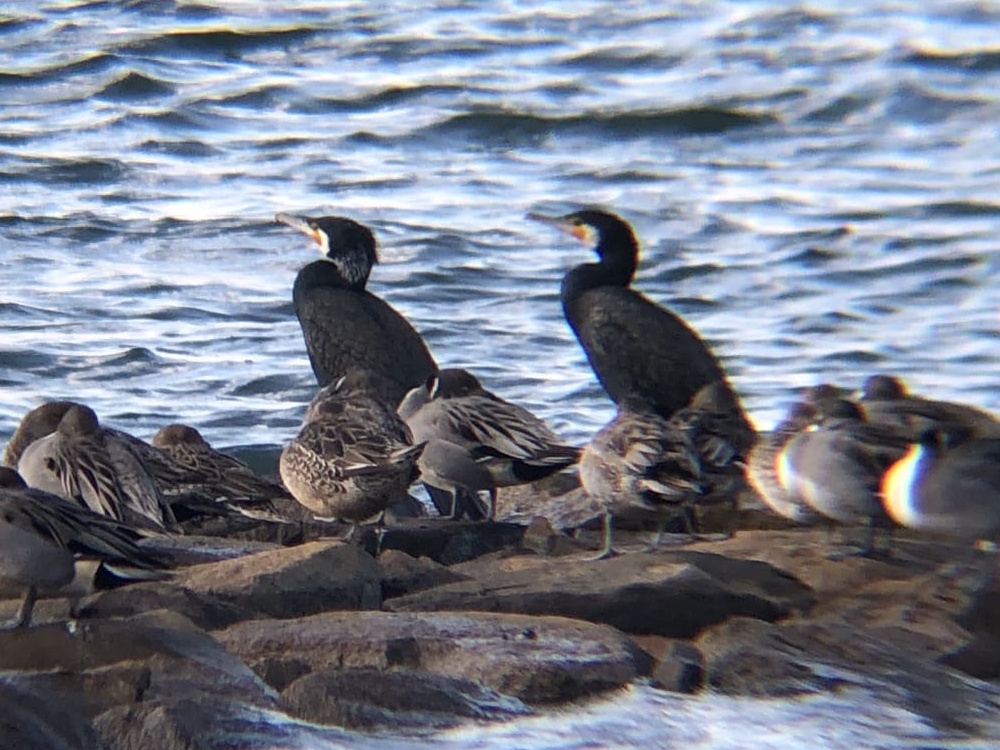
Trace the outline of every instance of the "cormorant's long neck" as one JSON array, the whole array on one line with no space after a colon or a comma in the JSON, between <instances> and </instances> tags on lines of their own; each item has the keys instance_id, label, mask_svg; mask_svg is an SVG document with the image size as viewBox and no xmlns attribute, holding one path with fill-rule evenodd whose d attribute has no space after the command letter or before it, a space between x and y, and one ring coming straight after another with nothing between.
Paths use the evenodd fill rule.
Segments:
<instances>
[{"instance_id":1,"label":"cormorant's long neck","mask_svg":"<svg viewBox=\"0 0 1000 750\"><path fill-rule=\"evenodd\" d=\"M635 239L631 235L622 236L616 234L603 237L596 251L601 258L599 262L578 265L570 270L565 276L562 283L561 296L564 307L568 309L579 295L591 289L607 286L629 287L637 268L638 248Z\"/></svg>"},{"instance_id":2,"label":"cormorant's long neck","mask_svg":"<svg viewBox=\"0 0 1000 750\"><path fill-rule=\"evenodd\" d=\"M366 284L366 278L359 283L345 278L337 264L326 260L317 260L306 265L297 274L293 288L293 299L297 304L300 299L311 290L321 288L333 288L364 292Z\"/></svg>"}]
</instances>

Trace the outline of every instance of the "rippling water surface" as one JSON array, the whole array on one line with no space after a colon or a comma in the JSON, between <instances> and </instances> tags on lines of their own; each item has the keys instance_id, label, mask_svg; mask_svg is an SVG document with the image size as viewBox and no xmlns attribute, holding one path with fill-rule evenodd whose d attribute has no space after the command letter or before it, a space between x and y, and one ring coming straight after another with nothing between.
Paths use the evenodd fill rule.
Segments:
<instances>
[{"instance_id":1,"label":"rippling water surface","mask_svg":"<svg viewBox=\"0 0 1000 750\"><path fill-rule=\"evenodd\" d=\"M271 221L275 211L346 214L375 228L384 258L369 287L409 315L442 364L469 366L499 393L533 407L568 438L583 441L612 414L560 312L560 275L589 252L524 219L525 212L601 204L632 220L645 245L637 287L683 314L716 346L758 424L772 425L800 387L828 379L855 386L870 371L900 371L921 391L1000 409L996 231L1000 214L1000 47L995 46L1000 7L985 2L861 3L845 8L766 2L416 2L390 9L378 3L148 1L7 3L0 19L0 235L4 282L0 298L0 439L6 439L23 412L46 397L69 396L91 403L105 421L147 437L167 420L193 422L217 445L279 444L292 436L314 384L289 297L294 273L314 255L306 239Z\"/></svg>"}]
</instances>

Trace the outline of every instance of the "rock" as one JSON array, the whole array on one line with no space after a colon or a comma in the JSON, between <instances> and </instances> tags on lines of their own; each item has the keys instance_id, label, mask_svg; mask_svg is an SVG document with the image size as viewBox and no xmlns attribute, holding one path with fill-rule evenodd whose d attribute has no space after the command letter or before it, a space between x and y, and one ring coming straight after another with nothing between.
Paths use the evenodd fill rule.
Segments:
<instances>
[{"instance_id":1,"label":"rock","mask_svg":"<svg viewBox=\"0 0 1000 750\"><path fill-rule=\"evenodd\" d=\"M90 619L131 616L154 610L170 610L186 617L199 627L210 630L259 616L258 612L235 603L222 601L214 595L191 591L173 582L136 584L109 591L90 598L79 610L80 617Z\"/></svg>"},{"instance_id":2,"label":"rock","mask_svg":"<svg viewBox=\"0 0 1000 750\"><path fill-rule=\"evenodd\" d=\"M129 618L77 623L71 627L55 624L0 632L0 671L24 671L20 678L27 683L66 697L67 702L80 705L85 712L93 715L114 706L199 691L226 696L238 696L241 701L273 706L276 696L251 670L210 636L176 613L161 610Z\"/></svg>"},{"instance_id":3,"label":"rock","mask_svg":"<svg viewBox=\"0 0 1000 750\"><path fill-rule=\"evenodd\" d=\"M296 680L282 694L283 704L289 713L308 721L357 729L375 729L440 728L453 725L463 718L482 720L499 719L530 713L530 709L516 699L507 697L469 681L412 670L388 671L373 669L351 669L347 670L319 670Z\"/></svg>"},{"instance_id":4,"label":"rock","mask_svg":"<svg viewBox=\"0 0 1000 750\"><path fill-rule=\"evenodd\" d=\"M397 612L470 610L562 616L609 624L625 632L691 638L707 626L737 615L773 621L808 608L815 601L811 590L789 574L762 562L734 559L705 552L684 550L620 556L609 560L591 561L578 557L542 558L532 555L479 560L456 568L475 580L450 584L386 601L385 608Z\"/></svg>"},{"instance_id":5,"label":"rock","mask_svg":"<svg viewBox=\"0 0 1000 750\"><path fill-rule=\"evenodd\" d=\"M9 675L0 680L0 747L12 750L104 750L104 745L86 717L76 710L76 704L62 700L60 696L46 692L42 689L31 689L19 684L17 676Z\"/></svg>"},{"instance_id":6,"label":"rock","mask_svg":"<svg viewBox=\"0 0 1000 750\"><path fill-rule=\"evenodd\" d=\"M672 641L670 646L657 662L650 675L652 683L656 686L672 692L693 693L701 689L705 682L705 661L701 652L691 643L683 641Z\"/></svg>"},{"instance_id":7,"label":"rock","mask_svg":"<svg viewBox=\"0 0 1000 750\"><path fill-rule=\"evenodd\" d=\"M181 535L156 535L144 538L139 545L153 551L171 567L181 567L233 558L279 548L280 545L264 542L245 541L211 536Z\"/></svg>"},{"instance_id":8,"label":"rock","mask_svg":"<svg viewBox=\"0 0 1000 750\"><path fill-rule=\"evenodd\" d=\"M337 729L327 729L304 724L259 707L217 697L196 693L189 695L148 701L132 706L119 706L103 713L94 719L94 726L110 750L228 750L256 748L345 747L357 742L357 738Z\"/></svg>"},{"instance_id":9,"label":"rock","mask_svg":"<svg viewBox=\"0 0 1000 750\"><path fill-rule=\"evenodd\" d=\"M525 531L521 547L542 556L558 556L579 553L585 549L580 543L553 529L548 519L542 516L536 516L531 521Z\"/></svg>"},{"instance_id":10,"label":"rock","mask_svg":"<svg viewBox=\"0 0 1000 750\"><path fill-rule=\"evenodd\" d=\"M457 613L333 612L293 621L258 620L239 623L215 634L221 642L255 670L264 663L273 672L277 661L286 659L310 664L312 672L329 668L410 669L470 681L530 703L565 700L621 686L647 671L649 658L621 633L607 626L562 618L494 614L481 612Z\"/></svg>"},{"instance_id":11,"label":"rock","mask_svg":"<svg viewBox=\"0 0 1000 750\"><path fill-rule=\"evenodd\" d=\"M381 574L375 561L357 546L340 542L315 542L291 548L280 548L232 559L189 567L179 571L171 582L134 585L100 595L81 611L86 616L131 613L153 607L179 607L200 625L209 629L226 626L240 620L264 615L282 618L290 618L332 609L377 608L381 601Z\"/></svg>"},{"instance_id":12,"label":"rock","mask_svg":"<svg viewBox=\"0 0 1000 750\"><path fill-rule=\"evenodd\" d=\"M891 643L983 679L1000 678L1000 643L996 643L996 634L1000 632L1000 583L993 574L995 555L982 553L969 545L958 545L905 532L897 532L892 541L892 554L874 559L856 556L843 557L844 545L824 530L802 529L794 531L742 532L735 539L715 544L694 546L764 559L797 574L815 589L820 602L809 612L810 619L844 623L855 629L860 636Z\"/></svg>"},{"instance_id":13,"label":"rock","mask_svg":"<svg viewBox=\"0 0 1000 750\"><path fill-rule=\"evenodd\" d=\"M426 557L415 558L399 550L392 549L384 552L377 559L381 572L383 599L423 590L447 583L468 580L468 578Z\"/></svg>"},{"instance_id":14,"label":"rock","mask_svg":"<svg viewBox=\"0 0 1000 750\"><path fill-rule=\"evenodd\" d=\"M20 684L33 690L54 696L57 703L74 706L90 717L118 705L131 705L144 701L152 685L153 673L148 661L125 661L80 671L22 672L18 678ZM162 675L164 666L169 670L175 665L160 663Z\"/></svg>"},{"instance_id":15,"label":"rock","mask_svg":"<svg viewBox=\"0 0 1000 750\"><path fill-rule=\"evenodd\" d=\"M237 513L229 513L219 516L194 516L180 523L185 535L223 538L232 541L289 546L306 542L343 536L349 529L348 525L316 519L309 514L305 517L286 521L261 518L253 518ZM295 500L287 501L296 506Z\"/></svg>"},{"instance_id":16,"label":"rock","mask_svg":"<svg viewBox=\"0 0 1000 750\"><path fill-rule=\"evenodd\" d=\"M600 504L588 496L581 486L575 472L563 471L534 483L499 488L497 496L497 519L526 526L535 518L543 518L556 530L574 529L601 517L603 512Z\"/></svg>"},{"instance_id":17,"label":"rock","mask_svg":"<svg viewBox=\"0 0 1000 750\"><path fill-rule=\"evenodd\" d=\"M499 550L518 548L524 532L523 526L507 523L489 523L470 521L455 521L438 518L409 519L385 528L380 543L375 529L371 527L358 527L357 542L372 554L377 550L400 550L414 557L427 557L445 566L474 559Z\"/></svg>"},{"instance_id":18,"label":"rock","mask_svg":"<svg viewBox=\"0 0 1000 750\"><path fill-rule=\"evenodd\" d=\"M281 549L187 569L177 582L191 591L213 595L224 602L236 604L272 617L291 618L334 609L377 609L381 602L381 582L379 569L373 558L354 545L340 542L314 542L291 548Z\"/></svg>"},{"instance_id":19,"label":"rock","mask_svg":"<svg viewBox=\"0 0 1000 750\"><path fill-rule=\"evenodd\" d=\"M943 731L977 732L980 726L995 721L1000 702L1000 690L988 684L974 680L927 659L921 652L899 647L891 641L836 621L799 621L779 625L743 619L734 619L708 630L695 642L707 658L708 686L724 694L774 697L858 687L870 692L887 705L897 705L926 718Z\"/></svg>"}]
</instances>

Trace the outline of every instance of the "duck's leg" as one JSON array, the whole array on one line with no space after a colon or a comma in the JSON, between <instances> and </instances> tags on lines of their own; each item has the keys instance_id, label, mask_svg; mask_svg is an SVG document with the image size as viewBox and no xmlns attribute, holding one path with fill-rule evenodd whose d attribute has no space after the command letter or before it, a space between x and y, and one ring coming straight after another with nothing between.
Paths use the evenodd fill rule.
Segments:
<instances>
[{"instance_id":1,"label":"duck's leg","mask_svg":"<svg viewBox=\"0 0 1000 750\"><path fill-rule=\"evenodd\" d=\"M618 553L613 549L612 542L612 530L613 526L612 517L610 511L605 511L603 522L603 546L597 555L585 559L593 561L615 557Z\"/></svg>"},{"instance_id":2,"label":"duck's leg","mask_svg":"<svg viewBox=\"0 0 1000 750\"><path fill-rule=\"evenodd\" d=\"M37 598L37 588L33 585L29 585L25 593L25 597L18 611L15 623L15 627L25 627L30 626L32 620L33 608Z\"/></svg>"},{"instance_id":3,"label":"duck's leg","mask_svg":"<svg viewBox=\"0 0 1000 750\"><path fill-rule=\"evenodd\" d=\"M496 487L491 486L489 490L489 496L488 515L486 520L490 522L495 522L496 517L497 492Z\"/></svg>"},{"instance_id":4,"label":"duck's leg","mask_svg":"<svg viewBox=\"0 0 1000 750\"><path fill-rule=\"evenodd\" d=\"M382 548L383 540L386 533L385 517L386 513L383 509L375 520L375 535L376 539L375 554L376 559L380 555Z\"/></svg>"},{"instance_id":5,"label":"duck's leg","mask_svg":"<svg viewBox=\"0 0 1000 750\"><path fill-rule=\"evenodd\" d=\"M658 547L664 531L667 525L668 521L664 520L659 524L649 543L643 551L649 553L655 552Z\"/></svg>"}]
</instances>

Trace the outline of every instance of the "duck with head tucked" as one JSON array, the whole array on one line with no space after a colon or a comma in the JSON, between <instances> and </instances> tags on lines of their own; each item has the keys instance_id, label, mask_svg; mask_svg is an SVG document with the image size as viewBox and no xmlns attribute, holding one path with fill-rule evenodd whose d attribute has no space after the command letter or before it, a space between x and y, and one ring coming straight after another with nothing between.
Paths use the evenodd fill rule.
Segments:
<instances>
[{"instance_id":1,"label":"duck with head tucked","mask_svg":"<svg viewBox=\"0 0 1000 750\"><path fill-rule=\"evenodd\" d=\"M94 410L82 404L63 402L68 405L53 432L30 443L22 450L16 469L30 486L42 489L139 528L162 532L179 530L171 508L160 488L135 446L135 439L101 425Z\"/></svg>"},{"instance_id":2,"label":"duck with head tucked","mask_svg":"<svg viewBox=\"0 0 1000 750\"><path fill-rule=\"evenodd\" d=\"M938 430L927 430L888 471L882 480L881 491L885 509L896 522L905 527L968 542L979 540L1000 541L1000 438L978 438L968 429L956 428L949 432Z\"/></svg>"},{"instance_id":3,"label":"duck with head tucked","mask_svg":"<svg viewBox=\"0 0 1000 750\"><path fill-rule=\"evenodd\" d=\"M486 389L473 374L461 368L445 368L432 375L425 383L411 390L399 405L399 413L405 419L416 442L427 442L428 446L419 462L424 482L450 493L450 508L439 508L443 515L455 516L460 490L489 492L490 502L487 518L494 521L496 512L496 489L540 480L576 463L580 454L579 449L565 444L544 422L523 407L505 400Z\"/></svg>"},{"instance_id":4,"label":"duck with head tucked","mask_svg":"<svg viewBox=\"0 0 1000 750\"><path fill-rule=\"evenodd\" d=\"M62 593L76 599L80 592L65 591L73 581L78 560L84 558L151 571L162 567L162 562L153 554L138 545L140 534L126 524L50 493L29 487L16 471L4 466L0 471L0 586L18 588L24 592L24 598L14 624L19 627L30 626L36 597L44 593Z\"/></svg>"}]
</instances>

